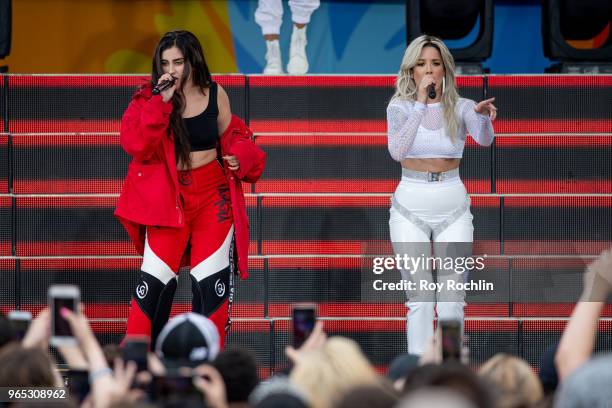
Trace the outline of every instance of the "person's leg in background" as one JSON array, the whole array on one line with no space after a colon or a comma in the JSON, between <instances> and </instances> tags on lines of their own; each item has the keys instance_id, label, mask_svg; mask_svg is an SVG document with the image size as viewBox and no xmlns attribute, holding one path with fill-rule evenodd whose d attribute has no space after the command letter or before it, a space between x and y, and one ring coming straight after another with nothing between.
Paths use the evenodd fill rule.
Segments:
<instances>
[{"instance_id":1,"label":"person's leg in background","mask_svg":"<svg viewBox=\"0 0 612 408\"><path fill-rule=\"evenodd\" d=\"M311 15L320 5L320 0L288 0L292 15L293 28L290 46L290 56L287 68L288 73L294 75L302 75L307 73L309 69L309 65L306 52L307 38L307 26L310 22Z\"/></svg>"},{"instance_id":2,"label":"person's leg in background","mask_svg":"<svg viewBox=\"0 0 612 408\"><path fill-rule=\"evenodd\" d=\"M443 259L452 258L456 263L458 259L463 258L463 263L466 257L472 257L473 232L474 230L472 222L473 218L469 208L461 216L445 229L436 235L434 233L434 250L435 256ZM465 300L465 291L461 290L447 290L449 281L462 282L467 282L468 272L457 269L442 269L438 271L437 281L442 284L443 289L438 295L436 307L438 320L455 320L460 321L463 329Z\"/></svg>"},{"instance_id":3,"label":"person's leg in background","mask_svg":"<svg viewBox=\"0 0 612 408\"><path fill-rule=\"evenodd\" d=\"M280 33L280 28L282 23L283 7L281 0L258 0L258 6L255 12L255 20L262 30L266 45L266 56L265 54L266 64L263 73L269 75L276 75L283 74L279 37Z\"/></svg>"},{"instance_id":4,"label":"person's leg in background","mask_svg":"<svg viewBox=\"0 0 612 408\"><path fill-rule=\"evenodd\" d=\"M200 230L194 233L195 241L192 248L192 267L190 272L192 284L192 311L204 315L214 322L219 332L221 346L223 348L226 332L229 328L230 293L233 289L233 278L232 274L234 269L232 265L234 229L230 222L229 229L226 224L218 224L216 228ZM200 235L198 239L195 234ZM195 252L193 248L198 248Z\"/></svg>"},{"instance_id":5,"label":"person's leg in background","mask_svg":"<svg viewBox=\"0 0 612 408\"><path fill-rule=\"evenodd\" d=\"M200 171L196 171L194 178L194 186L193 193L199 197L199 203L192 222L191 237L191 268L190 272L192 284L192 311L204 315L214 322L219 332L221 348L223 347L226 331L229 327L229 312L233 280L234 262L233 257L234 231L229 189L222 169L217 163L213 162Z\"/></svg>"},{"instance_id":6,"label":"person's leg in background","mask_svg":"<svg viewBox=\"0 0 612 408\"><path fill-rule=\"evenodd\" d=\"M408 354L422 355L425 350L428 341L433 335L433 329L435 298L435 293L430 291L416 291L407 292L407 309L408 307L406 328L408 348ZM409 257L426 259L431 256L431 249L430 236L421 228L407 219L391 206L389 223L391 239L395 253L403 257L405 253ZM404 269L400 269L403 280L411 281L418 285L420 280L424 280L428 282L433 282L432 271L425 266L412 272Z\"/></svg>"},{"instance_id":7,"label":"person's leg in background","mask_svg":"<svg viewBox=\"0 0 612 408\"><path fill-rule=\"evenodd\" d=\"M148 226L146 234L144 255L138 283L130 304L130 310L127 322L126 336L139 335L151 336L151 346L153 347L157 336L168 319L177 285L177 276L182 256L186 246L189 235L189 227L177 228Z\"/></svg>"}]
</instances>

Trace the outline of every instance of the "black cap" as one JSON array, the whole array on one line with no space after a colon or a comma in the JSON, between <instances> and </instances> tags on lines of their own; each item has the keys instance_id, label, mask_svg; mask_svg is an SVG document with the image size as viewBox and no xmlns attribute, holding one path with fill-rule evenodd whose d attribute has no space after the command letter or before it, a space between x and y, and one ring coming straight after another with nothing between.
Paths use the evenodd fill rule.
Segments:
<instances>
[{"instance_id":1,"label":"black cap","mask_svg":"<svg viewBox=\"0 0 612 408\"><path fill-rule=\"evenodd\" d=\"M218 354L220 349L220 340L218 331L214 323L203 315L192 313L185 313L176 316L167 323L163 328L157 339L155 347L155 352L162 360L166 366L170 368L184 367L194 367L214 360Z\"/></svg>"}]
</instances>

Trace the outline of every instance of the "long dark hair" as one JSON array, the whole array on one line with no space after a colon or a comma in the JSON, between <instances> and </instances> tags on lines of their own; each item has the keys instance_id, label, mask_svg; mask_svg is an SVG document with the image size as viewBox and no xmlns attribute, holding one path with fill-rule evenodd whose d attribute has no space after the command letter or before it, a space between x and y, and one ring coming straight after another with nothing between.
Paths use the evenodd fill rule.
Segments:
<instances>
[{"instance_id":1,"label":"long dark hair","mask_svg":"<svg viewBox=\"0 0 612 408\"><path fill-rule=\"evenodd\" d=\"M155 50L152 65L152 73L151 77L153 84L157 84L160 76L163 75L162 61L162 54L165 50L176 47L181 51L184 57L185 63L181 81L181 85L180 92L174 92L172 99L173 107L173 111L170 118L170 126L174 134L175 140L175 149L177 161L190 167L190 146L188 132L181 116L185 106L185 99L183 90L191 73L192 83L201 89L208 88L212 85L212 78L200 43L196 36L190 32L185 30L175 30L177 31L166 32L160 40Z\"/></svg>"}]
</instances>

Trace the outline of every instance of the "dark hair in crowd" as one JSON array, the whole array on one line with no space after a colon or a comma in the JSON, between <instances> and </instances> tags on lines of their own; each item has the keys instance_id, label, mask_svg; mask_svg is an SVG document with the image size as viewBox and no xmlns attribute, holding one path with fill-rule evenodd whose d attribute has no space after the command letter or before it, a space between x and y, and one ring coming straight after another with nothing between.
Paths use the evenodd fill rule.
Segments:
<instances>
[{"instance_id":1,"label":"dark hair in crowd","mask_svg":"<svg viewBox=\"0 0 612 408\"><path fill-rule=\"evenodd\" d=\"M183 90L190 75L193 83L201 89L208 88L212 85L212 78L200 43L196 36L190 32L185 30L168 31L161 39L155 49L151 76L153 84L157 84L159 79L163 74L162 61L162 53L166 50L176 46L182 53L185 60L183 74L181 80L181 87L180 92L175 92L172 99L173 109L170 119L170 126L174 134L176 155L177 161L190 167L190 145L188 136L188 132L183 122L182 113L185 106L185 100Z\"/></svg>"},{"instance_id":2,"label":"dark hair in crowd","mask_svg":"<svg viewBox=\"0 0 612 408\"><path fill-rule=\"evenodd\" d=\"M228 402L247 402L250 394L259 382L255 357L252 352L239 348L235 348L225 350L219 354L212 364L219 372L223 378L227 391Z\"/></svg>"},{"instance_id":3,"label":"dark hair in crowd","mask_svg":"<svg viewBox=\"0 0 612 408\"><path fill-rule=\"evenodd\" d=\"M53 363L50 359L47 353L38 348L32 349L27 349L16 343L7 345L0 350L0 387L14 386L29 387L53 387L55 384L55 378L53 372Z\"/></svg>"}]
</instances>

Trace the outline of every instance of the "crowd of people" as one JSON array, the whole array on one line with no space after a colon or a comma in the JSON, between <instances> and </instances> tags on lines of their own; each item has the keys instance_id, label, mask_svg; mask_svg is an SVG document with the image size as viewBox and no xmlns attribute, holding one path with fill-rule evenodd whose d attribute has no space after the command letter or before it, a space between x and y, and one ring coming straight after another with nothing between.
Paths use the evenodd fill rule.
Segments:
<instances>
[{"instance_id":1,"label":"crowd of people","mask_svg":"<svg viewBox=\"0 0 612 408\"><path fill-rule=\"evenodd\" d=\"M522 358L501 353L496 355L475 369L458 361L443 361L438 341L432 336L422 356L402 354L391 363L385 376L376 370L355 341L345 337L326 335L323 321L317 322L312 333L298 349L289 346L284 350L290 364L269 378L260 379L255 355L248 350L236 348L222 349L216 325L201 314L189 313L177 315L166 323L148 355L145 367L138 368L134 361L123 361L118 345L101 347L84 313L62 309L61 315L68 321L76 341L75 345L58 346L58 351L64 362L62 371L49 353L51 317L49 310L40 311L20 341L6 316L0 319L0 386L15 389L30 387L67 387L66 399L52 401L55 406L112 407L284 407L332 408L337 407L398 407L402 408L433 407L462 408L574 407L605 408L612 399L612 353L593 356L599 318L607 297L612 293L612 250L606 250L584 272L583 292L558 343L550 346L542 356L538 375ZM11 405L25 406L25 402L13 399ZM52 403L34 400L42 405Z\"/></svg>"}]
</instances>

